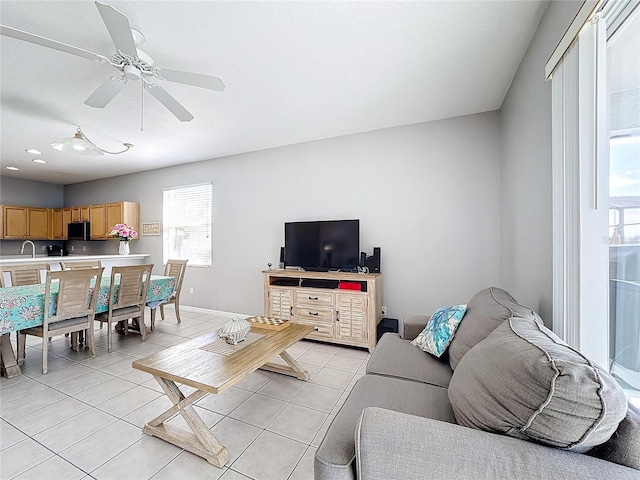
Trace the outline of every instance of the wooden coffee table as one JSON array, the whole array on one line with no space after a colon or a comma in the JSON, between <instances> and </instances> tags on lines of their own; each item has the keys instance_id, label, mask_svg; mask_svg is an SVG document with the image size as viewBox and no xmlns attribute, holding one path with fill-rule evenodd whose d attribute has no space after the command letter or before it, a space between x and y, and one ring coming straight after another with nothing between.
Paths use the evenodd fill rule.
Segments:
<instances>
[{"instance_id":1,"label":"wooden coffee table","mask_svg":"<svg viewBox=\"0 0 640 480\"><path fill-rule=\"evenodd\" d=\"M204 458L210 463L221 468L229 459L227 449L220 444L193 408L194 403L210 393L217 394L225 390L258 368L297 377L302 380L309 380L309 375L285 350L314 330L311 326L292 324L280 331L256 328L252 326L251 332L264 335L256 341L229 355L213 352L221 341L215 331L178 345L174 346L133 362L133 368L152 374L174 406L147 423L142 430L146 433L155 436ZM164 423L180 413L190 428L191 432ZM196 391L186 397L180 390L176 383L192 386ZM279 354L288 367L268 362Z\"/></svg>"}]
</instances>

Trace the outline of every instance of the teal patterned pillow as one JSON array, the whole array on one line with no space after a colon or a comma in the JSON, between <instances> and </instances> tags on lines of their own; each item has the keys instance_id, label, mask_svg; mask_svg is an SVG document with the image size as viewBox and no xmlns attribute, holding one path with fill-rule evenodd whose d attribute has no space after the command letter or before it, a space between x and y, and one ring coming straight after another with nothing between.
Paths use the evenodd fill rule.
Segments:
<instances>
[{"instance_id":1,"label":"teal patterned pillow","mask_svg":"<svg viewBox=\"0 0 640 480\"><path fill-rule=\"evenodd\" d=\"M458 306L444 307L439 309L432 315L425 328L410 344L416 346L424 351L432 354L437 357L440 357L448 347L467 309L467 305L456 305Z\"/></svg>"}]
</instances>

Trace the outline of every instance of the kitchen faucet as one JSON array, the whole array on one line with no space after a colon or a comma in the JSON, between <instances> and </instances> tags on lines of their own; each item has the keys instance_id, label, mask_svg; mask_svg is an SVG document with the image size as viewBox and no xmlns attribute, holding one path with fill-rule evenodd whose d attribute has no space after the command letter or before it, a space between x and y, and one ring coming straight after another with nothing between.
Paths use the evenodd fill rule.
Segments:
<instances>
[{"instance_id":1,"label":"kitchen faucet","mask_svg":"<svg viewBox=\"0 0 640 480\"><path fill-rule=\"evenodd\" d=\"M21 255L24 254L24 249L26 244L30 244L32 247L32 258L35 258L36 254L36 248L34 243L30 240L25 240L22 245L21 248L20 253Z\"/></svg>"}]
</instances>

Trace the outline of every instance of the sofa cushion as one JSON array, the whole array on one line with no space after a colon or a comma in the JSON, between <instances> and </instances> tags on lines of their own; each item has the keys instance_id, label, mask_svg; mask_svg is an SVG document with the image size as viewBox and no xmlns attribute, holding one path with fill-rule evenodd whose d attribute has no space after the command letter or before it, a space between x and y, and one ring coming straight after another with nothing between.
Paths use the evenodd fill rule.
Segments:
<instances>
[{"instance_id":1,"label":"sofa cushion","mask_svg":"<svg viewBox=\"0 0 640 480\"><path fill-rule=\"evenodd\" d=\"M421 383L374 375L366 375L357 381L345 402L334 419L316 453L314 463L315 478L330 479L355 479L355 429L364 408L374 406L448 422L454 423L455 419L447 395L446 389ZM424 352L411 348L424 356Z\"/></svg>"},{"instance_id":2,"label":"sofa cushion","mask_svg":"<svg viewBox=\"0 0 640 480\"><path fill-rule=\"evenodd\" d=\"M405 317L399 325L399 333L401 337L406 340L412 340L418 336L419 334L425 327L430 318L429 316L423 315L411 315Z\"/></svg>"},{"instance_id":3,"label":"sofa cushion","mask_svg":"<svg viewBox=\"0 0 640 480\"><path fill-rule=\"evenodd\" d=\"M466 305L457 305L455 306L439 308L431 317L424 329L410 344L416 347L437 357L441 357L451 342L460 323L466 311Z\"/></svg>"},{"instance_id":4,"label":"sofa cushion","mask_svg":"<svg viewBox=\"0 0 640 480\"><path fill-rule=\"evenodd\" d=\"M392 377L402 378L447 388L453 373L450 367L448 361L431 356L412 346L410 340L404 340L397 334L385 333L381 338L367 364L366 373Z\"/></svg>"},{"instance_id":5,"label":"sofa cushion","mask_svg":"<svg viewBox=\"0 0 640 480\"><path fill-rule=\"evenodd\" d=\"M640 410L629 403L626 417L620 423L616 431L608 441L596 447L588 452L588 455L629 467L640 470Z\"/></svg>"},{"instance_id":6,"label":"sofa cushion","mask_svg":"<svg viewBox=\"0 0 640 480\"><path fill-rule=\"evenodd\" d=\"M453 374L448 391L457 422L461 425L529 440L572 451L583 452L608 440L626 415L627 403L624 391L612 377L563 342L552 332L532 319L512 317L497 327L488 337L466 353Z\"/></svg>"},{"instance_id":7,"label":"sofa cushion","mask_svg":"<svg viewBox=\"0 0 640 480\"><path fill-rule=\"evenodd\" d=\"M627 467L579 454L520 440L502 435L493 434L427 418L421 418L397 412L371 407L364 410L360 421L356 428L356 467L360 479L373 480L411 480L415 479L470 480L639 480L640 472Z\"/></svg>"},{"instance_id":8,"label":"sofa cushion","mask_svg":"<svg viewBox=\"0 0 640 480\"><path fill-rule=\"evenodd\" d=\"M540 318L532 309L520 305L508 292L496 287L491 287L478 292L468 303L465 315L449 347L449 361L452 369L455 370L458 364L467 351L484 339L499 325L511 317L533 318L543 324Z\"/></svg>"}]
</instances>

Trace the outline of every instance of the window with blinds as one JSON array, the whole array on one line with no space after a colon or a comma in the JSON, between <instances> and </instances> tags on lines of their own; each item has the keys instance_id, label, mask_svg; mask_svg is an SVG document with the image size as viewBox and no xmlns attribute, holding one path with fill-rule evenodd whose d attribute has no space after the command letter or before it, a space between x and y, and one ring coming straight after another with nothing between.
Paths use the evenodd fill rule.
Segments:
<instances>
[{"instance_id":1,"label":"window with blinds","mask_svg":"<svg viewBox=\"0 0 640 480\"><path fill-rule=\"evenodd\" d=\"M212 265L212 214L213 200L211 183L206 183L163 189L163 264L169 259L189 259L189 266L199 266L204 267Z\"/></svg>"}]
</instances>

